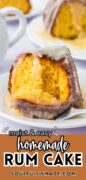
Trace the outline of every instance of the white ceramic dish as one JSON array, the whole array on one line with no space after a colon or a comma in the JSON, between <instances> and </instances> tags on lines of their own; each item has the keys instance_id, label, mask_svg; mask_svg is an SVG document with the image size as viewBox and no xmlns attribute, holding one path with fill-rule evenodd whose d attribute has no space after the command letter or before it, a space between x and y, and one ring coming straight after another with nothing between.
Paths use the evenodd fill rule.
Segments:
<instances>
[{"instance_id":1,"label":"white ceramic dish","mask_svg":"<svg viewBox=\"0 0 86 180\"><path fill-rule=\"evenodd\" d=\"M20 114L17 114L10 109L7 104L7 96L6 98L7 94L8 78L8 72L7 74L1 75L0 78L0 116L4 118L6 118L12 121L26 125L35 127L48 128L52 128L56 127L60 129L71 128L82 127L86 126L86 115L83 115L73 119L59 121L58 119L56 120L50 120L52 121L48 120L36 119L27 118ZM85 94L86 90L86 71L84 70L79 70L78 73L80 81L80 84L81 86L84 99L84 106L86 109L86 92Z\"/></svg>"},{"instance_id":2,"label":"white ceramic dish","mask_svg":"<svg viewBox=\"0 0 86 180\"><path fill-rule=\"evenodd\" d=\"M43 48L51 46L57 46L57 47L65 45L70 49L72 56L76 59L86 61L86 41L85 41L86 39L83 39L80 43L81 44L83 44L81 48L80 45L79 47L79 41L76 42L76 44L78 44L76 47L75 45L70 43L70 42L65 41L59 38L57 39L58 38L54 38L45 30L42 18L41 16L36 18L28 25L27 29L27 33L30 41L36 45L40 47L44 47Z\"/></svg>"},{"instance_id":3,"label":"white ceramic dish","mask_svg":"<svg viewBox=\"0 0 86 180\"><path fill-rule=\"evenodd\" d=\"M49 0L43 0L43 4L40 0L30 0L30 1L32 8L32 9L29 13L25 14L25 17L28 19L30 19L37 15L41 14L46 6ZM5 19L8 21L13 21L17 20L17 17L15 16L9 16Z\"/></svg>"}]
</instances>

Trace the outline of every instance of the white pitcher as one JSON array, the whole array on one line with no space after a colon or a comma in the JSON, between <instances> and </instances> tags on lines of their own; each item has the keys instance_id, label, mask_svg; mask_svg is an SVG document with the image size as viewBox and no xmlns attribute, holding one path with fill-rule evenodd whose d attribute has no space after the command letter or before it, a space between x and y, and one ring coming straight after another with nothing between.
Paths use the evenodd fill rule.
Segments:
<instances>
[{"instance_id":1,"label":"white pitcher","mask_svg":"<svg viewBox=\"0 0 86 180\"><path fill-rule=\"evenodd\" d=\"M7 7L0 10L0 67L5 57L7 51L10 45L13 45L18 39L19 41L19 39L23 34L25 31L27 22L26 24L26 20L22 12L15 8L9 7ZM5 20L5 17L9 14L13 14L17 16L18 16L19 24L18 28L14 34L13 33L12 37L9 37L7 27Z\"/></svg>"}]
</instances>

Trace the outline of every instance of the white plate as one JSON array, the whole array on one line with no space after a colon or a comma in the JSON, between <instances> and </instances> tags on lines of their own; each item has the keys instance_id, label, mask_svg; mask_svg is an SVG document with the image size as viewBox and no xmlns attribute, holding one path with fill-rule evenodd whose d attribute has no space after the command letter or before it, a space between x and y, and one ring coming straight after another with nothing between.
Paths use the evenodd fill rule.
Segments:
<instances>
[{"instance_id":1,"label":"white plate","mask_svg":"<svg viewBox=\"0 0 86 180\"><path fill-rule=\"evenodd\" d=\"M40 0L30 0L30 1L32 8L32 9L29 13L25 14L25 17L28 18L32 18L37 15L41 14L46 6L46 4L47 4L49 0L43 0L43 4ZM8 21L14 21L18 19L16 16L9 16L5 19Z\"/></svg>"},{"instance_id":2,"label":"white plate","mask_svg":"<svg viewBox=\"0 0 86 180\"><path fill-rule=\"evenodd\" d=\"M27 33L30 41L36 45L40 47L44 47L43 48L51 46L57 46L57 47L65 45L70 49L72 55L75 59L82 60L86 61L86 39L84 38L83 37L82 41L78 40L74 41L72 39L72 42L77 42L75 43L79 45L76 46L69 41L70 42L60 39L59 37L58 39L53 37L45 30L43 22L42 17L38 17L36 18L32 21L31 22L28 26L27 29ZM83 47L80 47L81 46Z\"/></svg>"},{"instance_id":3,"label":"white plate","mask_svg":"<svg viewBox=\"0 0 86 180\"><path fill-rule=\"evenodd\" d=\"M12 121L26 125L35 127L48 128L52 128L56 127L60 129L81 127L86 126L86 115L84 115L80 117L78 117L74 119L61 121L57 120L53 120L49 121L51 120L34 119L24 117L23 115L17 114L10 109L7 104L7 96L6 98L7 94L8 78L8 74L5 74L0 76L0 116L8 119ZM86 90L86 72L81 70L78 71L78 72L81 86L84 99L84 106L86 109L86 92L85 94Z\"/></svg>"}]
</instances>

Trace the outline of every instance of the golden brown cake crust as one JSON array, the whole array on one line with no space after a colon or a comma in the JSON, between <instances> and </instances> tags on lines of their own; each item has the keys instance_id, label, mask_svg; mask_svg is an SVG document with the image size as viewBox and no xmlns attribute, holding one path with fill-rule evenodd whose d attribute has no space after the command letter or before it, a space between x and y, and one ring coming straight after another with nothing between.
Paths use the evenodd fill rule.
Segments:
<instances>
[{"instance_id":1,"label":"golden brown cake crust","mask_svg":"<svg viewBox=\"0 0 86 180\"><path fill-rule=\"evenodd\" d=\"M58 14L60 10L60 9L64 3L74 1L78 1L86 5L86 0L50 0L50 1L47 6L44 12L43 17L44 24L46 29L51 33L52 32L52 28L56 17Z\"/></svg>"},{"instance_id":2,"label":"golden brown cake crust","mask_svg":"<svg viewBox=\"0 0 86 180\"><path fill-rule=\"evenodd\" d=\"M69 99L65 102L58 102L57 104L53 105L45 105L33 103L31 103L23 99L19 100L18 99L14 99L10 104L10 106L15 108L19 110L21 112L27 116L35 117L43 119L54 119L59 116L58 115L62 113L66 110L72 106L74 107L78 107L81 106L82 102L82 97L80 88L77 73L76 68L73 60L70 54L69 54L66 56L56 59L52 56L53 57L50 57L47 55L39 53L38 52L38 56L37 53L33 56L44 57L45 57L47 62L47 58L49 58L52 62L52 60L56 62L62 67L64 68L68 75L70 84L70 95ZM14 71L16 68L17 64L19 61L23 61L25 57L33 53L26 53L28 54L23 54L18 57L12 66L11 70L10 71L9 81L8 88L9 91L11 96L12 96L11 88L12 86L12 78Z\"/></svg>"}]
</instances>

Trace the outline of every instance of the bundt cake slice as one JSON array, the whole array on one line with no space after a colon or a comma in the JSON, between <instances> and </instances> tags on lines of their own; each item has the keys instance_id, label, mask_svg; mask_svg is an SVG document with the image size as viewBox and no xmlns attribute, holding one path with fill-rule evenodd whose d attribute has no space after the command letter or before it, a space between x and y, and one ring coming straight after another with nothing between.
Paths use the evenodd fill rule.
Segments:
<instances>
[{"instance_id":1,"label":"bundt cake slice","mask_svg":"<svg viewBox=\"0 0 86 180\"><path fill-rule=\"evenodd\" d=\"M86 0L51 0L46 9L45 10L43 17L45 27L54 37L58 37L66 39L74 39L80 37L84 35L86 35Z\"/></svg>"},{"instance_id":2,"label":"bundt cake slice","mask_svg":"<svg viewBox=\"0 0 86 180\"><path fill-rule=\"evenodd\" d=\"M0 3L0 8L2 8L11 6L17 8L22 11L22 12L26 14L27 13L31 10L31 5L29 0L1 0Z\"/></svg>"},{"instance_id":3,"label":"bundt cake slice","mask_svg":"<svg viewBox=\"0 0 86 180\"><path fill-rule=\"evenodd\" d=\"M72 58L68 49L64 47L65 48L56 49L37 50L36 52L32 53L24 54L18 57L14 64L13 64L11 69L10 72L8 89L10 94L10 106L16 109L17 109L25 115L27 115L33 117L48 119L54 119L60 114L72 106L77 107L79 107L82 103L82 98L79 84L76 70L74 62Z\"/></svg>"}]
</instances>

